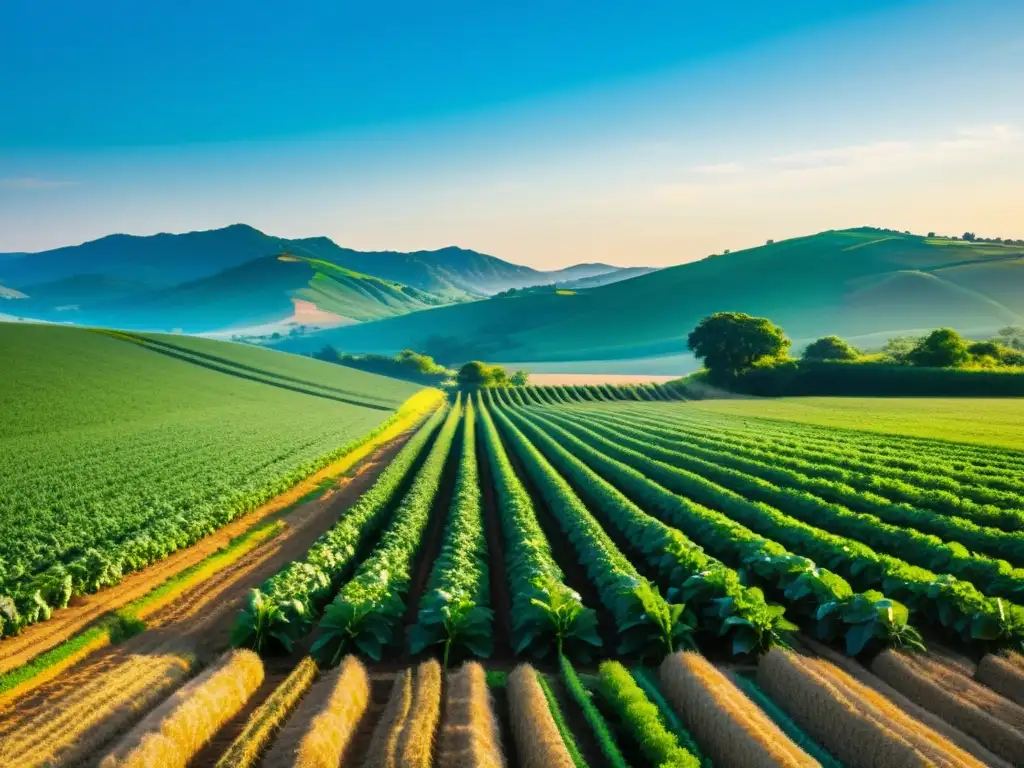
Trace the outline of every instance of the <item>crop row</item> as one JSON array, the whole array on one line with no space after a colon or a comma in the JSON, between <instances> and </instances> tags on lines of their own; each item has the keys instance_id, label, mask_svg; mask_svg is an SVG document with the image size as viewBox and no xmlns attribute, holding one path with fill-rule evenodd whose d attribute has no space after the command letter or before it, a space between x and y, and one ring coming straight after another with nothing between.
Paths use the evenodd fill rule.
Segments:
<instances>
[{"instance_id":1,"label":"crop row","mask_svg":"<svg viewBox=\"0 0 1024 768\"><path fill-rule=\"evenodd\" d=\"M906 450L899 461L890 456L883 458L867 458L852 451L844 443L810 438L795 440L785 428L769 424L766 428L744 429L729 421L710 423L720 428L709 431L709 421L674 411L631 408L627 406L605 415L629 418L654 428L669 429L692 438L700 438L713 442L727 442L730 447L741 447L758 455L770 455L774 461L805 473L842 481L859 488L956 515L962 514L998 515L998 510L1008 510L1017 521L1018 528L1024 521L1012 512L1024 510L1024 497L1021 493L1019 475L1001 478L988 474L958 471L929 459L908 460Z\"/></svg>"},{"instance_id":2,"label":"crop row","mask_svg":"<svg viewBox=\"0 0 1024 768\"><path fill-rule=\"evenodd\" d=\"M446 668L452 649L483 658L490 656L494 645L492 629L493 611L488 607L490 587L488 577L487 553L475 437L475 410L471 400L467 400L462 421L463 429L456 484L448 515L442 547L438 558L433 565L427 591L420 601L417 623L410 632L410 650L415 655L431 645L444 644L443 660Z\"/></svg>"},{"instance_id":3,"label":"crop row","mask_svg":"<svg viewBox=\"0 0 1024 768\"><path fill-rule=\"evenodd\" d=\"M660 462L650 461L640 453L584 429L564 430L549 420L542 425L562 445L589 464L644 508L688 535L708 552L726 562L740 568L785 600L790 616L799 615L807 628L823 641L844 640L848 653L858 654L873 638L885 643L917 644L916 632L907 626L908 609L876 592L855 593L845 579L755 533L722 513L696 503L668 489L683 489L687 480L700 483L700 478Z\"/></svg>"},{"instance_id":4,"label":"crop row","mask_svg":"<svg viewBox=\"0 0 1024 768\"><path fill-rule=\"evenodd\" d=\"M289 417L287 410L262 416L249 414L236 425L225 420L225 413L198 414L190 421L163 424L154 432L133 433L122 425L69 435L66 444L38 446L38 452L4 457L8 478L23 464L45 455L51 477L45 482L26 486L24 477L0 485L0 636L17 633L24 626L49 618L54 609L65 607L73 596L94 592L117 583L126 575L183 549L278 495L326 465L373 442L385 432L420 417L425 410L437 406L437 392L427 391L414 397L389 419L381 420L381 412L341 406L333 410L332 422L342 417L342 426L325 432L322 423L312 424L307 414L293 413L296 422L286 436L276 426ZM92 454L91 460L77 461L73 452L81 440L101 442L105 449ZM21 439L24 448L32 441Z\"/></svg>"},{"instance_id":5,"label":"crop row","mask_svg":"<svg viewBox=\"0 0 1024 768\"><path fill-rule=\"evenodd\" d=\"M988 569L977 576L983 579L1002 578L1011 594L1024 572L1015 572L1010 563L1024 562L1024 541L1019 534L979 524L973 520L923 507L894 502L867 490L858 489L839 481L815 477L784 467L780 461L766 452L746 449L730 444L728 440L710 440L664 428L652 427L648 423L602 414L602 422L609 427L622 427L635 430L641 427L646 441L652 445L699 459L767 481L780 487L802 491L826 502L832 502L853 511L876 517L883 522L910 528L954 542L993 558L1009 561L1005 563L991 561L980 567Z\"/></svg>"},{"instance_id":6,"label":"crop row","mask_svg":"<svg viewBox=\"0 0 1024 768\"><path fill-rule=\"evenodd\" d=\"M1008 601L986 596L967 581L948 574L939 575L892 555L876 552L853 535L849 537L815 527L843 519L843 513L824 503L804 501L800 494L684 454L652 446L647 434L623 426L607 427L597 415L567 414L560 416L565 427L586 441L582 428L613 441L646 457L646 461L660 460L666 467L689 470L677 476L672 491L718 510L758 533L784 545L791 550L842 574L856 588L876 589L910 607L915 621L941 625L965 639L990 640L1019 646L1024 638L1024 609ZM635 466L645 473L652 465L641 463ZM780 506L769 505L768 500L775 500Z\"/></svg>"}]
</instances>

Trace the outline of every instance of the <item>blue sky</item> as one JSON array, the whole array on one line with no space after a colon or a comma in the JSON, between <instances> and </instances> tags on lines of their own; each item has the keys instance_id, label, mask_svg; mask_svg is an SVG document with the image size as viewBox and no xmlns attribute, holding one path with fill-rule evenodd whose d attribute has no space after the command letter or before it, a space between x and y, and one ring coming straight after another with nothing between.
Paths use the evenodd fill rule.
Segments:
<instances>
[{"instance_id":1,"label":"blue sky","mask_svg":"<svg viewBox=\"0 0 1024 768\"><path fill-rule=\"evenodd\" d=\"M0 15L0 250L38 250L118 232L188 231L243 221L284 237L325 234L350 247L415 249L457 244L544 268L585 260L661 265L822 229L865 224L1022 237L1024 5L1016 0L939 1L845 0L582 2L335 2L245 3L5 0Z\"/></svg>"}]
</instances>

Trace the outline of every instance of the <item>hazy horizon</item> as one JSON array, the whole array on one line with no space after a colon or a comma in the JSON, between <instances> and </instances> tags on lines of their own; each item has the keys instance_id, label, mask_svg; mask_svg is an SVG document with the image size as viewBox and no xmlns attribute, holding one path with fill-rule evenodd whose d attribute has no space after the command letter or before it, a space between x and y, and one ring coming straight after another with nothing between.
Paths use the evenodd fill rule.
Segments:
<instances>
[{"instance_id":1,"label":"hazy horizon","mask_svg":"<svg viewBox=\"0 0 1024 768\"><path fill-rule=\"evenodd\" d=\"M1024 106L1014 96L1024 78L1024 6L1011 0L950 1L851 0L829 4L792 0L767 7L744 0L720 5L661 2L629 11L613 3L485 8L463 1L429 9L405 2L385 9L342 9L321 1L298 8L137 7L107 0L84 9L67 2L62 12L16 0L0 13L10 41L0 56L0 101L19 118L0 125L0 252L47 250L118 233L141 235L211 229L241 222L280 237L328 236L342 246L363 250L432 250L454 244L547 271L583 261L660 267L814 232L865 225L955 235L1022 237L1019 209L1024 195Z\"/></svg>"}]
</instances>

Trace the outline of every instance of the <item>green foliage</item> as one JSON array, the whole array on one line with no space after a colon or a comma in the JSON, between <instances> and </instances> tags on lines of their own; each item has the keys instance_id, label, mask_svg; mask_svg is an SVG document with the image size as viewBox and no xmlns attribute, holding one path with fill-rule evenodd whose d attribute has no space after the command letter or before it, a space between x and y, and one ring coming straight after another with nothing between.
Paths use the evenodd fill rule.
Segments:
<instances>
[{"instance_id":1,"label":"green foliage","mask_svg":"<svg viewBox=\"0 0 1024 768\"><path fill-rule=\"evenodd\" d=\"M383 355L369 354L356 355L339 353L333 346L326 345L318 352L313 353L313 357L320 360L366 371L433 386L438 386L454 377L454 372L436 363L432 357L407 349L392 357Z\"/></svg>"},{"instance_id":2,"label":"green foliage","mask_svg":"<svg viewBox=\"0 0 1024 768\"><path fill-rule=\"evenodd\" d=\"M603 697L625 727L638 742L645 757L655 766L672 766L680 768L700 768L701 763L698 757L682 747L674 735L666 726L657 705L651 702L624 666L617 661L605 661L599 667L599 689Z\"/></svg>"},{"instance_id":3,"label":"green foliage","mask_svg":"<svg viewBox=\"0 0 1024 768\"><path fill-rule=\"evenodd\" d=\"M512 602L512 644L516 653L543 656L554 650L587 659L590 650L601 645L595 610L585 607L579 594L565 585L563 573L555 561L548 542L537 519L533 501L514 470L487 407L481 402L480 417L489 464L496 491L504 540L507 575Z\"/></svg>"},{"instance_id":4,"label":"green foliage","mask_svg":"<svg viewBox=\"0 0 1024 768\"><path fill-rule=\"evenodd\" d=\"M695 356L703 361L706 368L716 374L735 374L746 369L763 360L781 358L792 344L781 329L765 318L758 318L739 312L720 312L704 318L688 336L688 346Z\"/></svg>"},{"instance_id":5,"label":"green foliage","mask_svg":"<svg viewBox=\"0 0 1024 768\"><path fill-rule=\"evenodd\" d=\"M614 768L629 768L625 760L610 728L598 709L591 699L591 694L583 685L571 663L565 656L560 656L560 663L563 680L570 695L580 708L594 735L600 749L608 765Z\"/></svg>"},{"instance_id":6,"label":"green foliage","mask_svg":"<svg viewBox=\"0 0 1024 768\"><path fill-rule=\"evenodd\" d=\"M689 500L693 497L716 498L716 488L702 477L674 466L677 462L656 461L646 457L651 452L669 460L672 452L652 447L664 443L648 430L635 430L616 421L613 428L584 417L579 419L585 427L559 419L571 431L577 453L588 457L592 466L599 466L648 511L689 534L710 553L743 567L747 579L771 586L785 597L793 615L802 614L819 639L830 641L845 638L850 652L859 653L872 638L885 642L905 638L906 608L877 594L858 596L844 579L758 535L723 514ZM734 645L764 648L780 641L779 635L785 625L781 617L756 594L745 594L738 578L730 578L727 570L719 579L712 578L710 565L700 580L691 580L690 590L710 597L712 584L724 586L732 602L718 598L706 613L705 626L714 632L734 632ZM721 608L728 605L742 620L722 621ZM619 458L618 464L607 456Z\"/></svg>"},{"instance_id":7,"label":"green foliage","mask_svg":"<svg viewBox=\"0 0 1024 768\"><path fill-rule=\"evenodd\" d=\"M233 645L254 648L258 653L278 649L289 653L296 643L310 631L324 603L352 568L362 545L380 529L404 485L404 480L426 448L430 439L444 420L444 409L438 409L407 443L371 486L333 527L319 537L302 559L293 561L254 590L236 621L232 637Z\"/></svg>"},{"instance_id":8,"label":"green foliage","mask_svg":"<svg viewBox=\"0 0 1024 768\"><path fill-rule=\"evenodd\" d=\"M841 338L833 335L820 338L806 347L802 355L804 360L855 360L859 355L859 351Z\"/></svg>"},{"instance_id":9,"label":"green foliage","mask_svg":"<svg viewBox=\"0 0 1024 768\"><path fill-rule=\"evenodd\" d=\"M957 332L948 328L941 328L933 331L920 342L907 356L908 361L913 365L923 367L937 367L941 368L962 366L970 360L970 354L967 344Z\"/></svg>"},{"instance_id":10,"label":"green foliage","mask_svg":"<svg viewBox=\"0 0 1024 768\"><path fill-rule=\"evenodd\" d=\"M1024 327L1011 325L1000 329L997 334L997 339L1001 344L1018 351L1024 351Z\"/></svg>"},{"instance_id":11,"label":"green foliage","mask_svg":"<svg viewBox=\"0 0 1024 768\"><path fill-rule=\"evenodd\" d=\"M467 399L463 419L462 446L455 489L450 507L441 551L433 567L425 596L421 599L417 624L409 631L410 651L415 654L436 643L444 646L443 661L446 668L452 652L486 658L493 652L492 611L489 607L488 555L483 526L482 500L476 454L476 420L472 401Z\"/></svg>"},{"instance_id":12,"label":"green foliage","mask_svg":"<svg viewBox=\"0 0 1024 768\"><path fill-rule=\"evenodd\" d=\"M667 588L668 599L683 599L694 615L683 618L686 625L699 620L698 628L716 637L728 638L733 654L764 650L783 641L780 635L793 627L783 617L783 607L767 604L760 590L745 588L736 572L708 555L679 530L646 513L605 479L602 474L634 492L641 486L641 495L649 488L643 475L595 450L573 434L549 422L542 427L516 413L516 422L555 465L576 484L587 503L610 529L617 531L643 558ZM650 498L643 497L644 506L649 508ZM681 614L680 606L673 606L673 611Z\"/></svg>"},{"instance_id":13,"label":"green foliage","mask_svg":"<svg viewBox=\"0 0 1024 768\"><path fill-rule=\"evenodd\" d=\"M458 401L450 411L426 459L373 552L358 568L353 578L344 585L326 611L319 625L319 638L312 649L326 664L335 664L352 648L376 661L395 640L394 633L405 611L404 597L411 583L415 557L420 547L462 412L462 406Z\"/></svg>"},{"instance_id":14,"label":"green foliage","mask_svg":"<svg viewBox=\"0 0 1024 768\"><path fill-rule=\"evenodd\" d=\"M527 386L529 383L529 372L524 370L516 370L509 379L510 386Z\"/></svg>"},{"instance_id":15,"label":"green foliage","mask_svg":"<svg viewBox=\"0 0 1024 768\"><path fill-rule=\"evenodd\" d=\"M711 760L705 756L672 707L662 694L656 682L656 676L644 668L639 667L632 669L632 675L637 684L650 701L656 705L665 726L675 737L679 745L689 753L697 758L702 768L711 768L712 764Z\"/></svg>"},{"instance_id":16,"label":"green foliage","mask_svg":"<svg viewBox=\"0 0 1024 768\"><path fill-rule=\"evenodd\" d=\"M457 377L457 381L460 387L468 389L474 389L486 387L501 387L508 386L510 382L506 370L500 366L492 366L480 361L471 361L464 364L459 370Z\"/></svg>"},{"instance_id":17,"label":"green foliage","mask_svg":"<svg viewBox=\"0 0 1024 768\"><path fill-rule=\"evenodd\" d=\"M619 635L618 651L623 654L662 655L673 650L691 645L692 617L684 614L684 606L667 604L652 584L641 576L591 514L567 482L501 409L497 409L495 414L508 442L576 552L581 564L598 591L600 599L615 619Z\"/></svg>"},{"instance_id":18,"label":"green foliage","mask_svg":"<svg viewBox=\"0 0 1024 768\"><path fill-rule=\"evenodd\" d=\"M56 326L4 324L0 327L0 356L4 361L4 383L0 391L0 440L5 445L0 464L0 636L46 618L73 597L117 584L123 577L192 544L286 490L335 459L360 446L386 424L393 410L417 390L414 386L281 353L202 339L183 340L178 351L166 349L160 337L140 339Z\"/></svg>"},{"instance_id":19,"label":"green foliage","mask_svg":"<svg viewBox=\"0 0 1024 768\"><path fill-rule=\"evenodd\" d=\"M856 589L862 589L875 609L885 608L881 628L885 630L884 642L916 646L919 641L896 602L906 606L916 623L935 625L967 642L985 640L997 646L1024 648L1024 607L983 593L965 578L985 579L986 574L998 574L1000 578L982 581L986 592L1018 589L1008 565L970 554L966 548L885 523L873 516L858 514L797 489L785 488L715 462L697 458L692 452L657 448L658 438L646 429L643 434L646 451L703 480L689 483L687 496L723 512L736 522L841 575ZM872 615L857 608L852 617L857 624ZM856 649L862 646L852 632L847 637L848 648ZM879 603L883 596L869 592L877 587L892 604ZM935 568L939 573L906 561L912 560ZM832 608L819 619L833 621ZM891 554L874 550L875 545L884 546Z\"/></svg>"}]
</instances>

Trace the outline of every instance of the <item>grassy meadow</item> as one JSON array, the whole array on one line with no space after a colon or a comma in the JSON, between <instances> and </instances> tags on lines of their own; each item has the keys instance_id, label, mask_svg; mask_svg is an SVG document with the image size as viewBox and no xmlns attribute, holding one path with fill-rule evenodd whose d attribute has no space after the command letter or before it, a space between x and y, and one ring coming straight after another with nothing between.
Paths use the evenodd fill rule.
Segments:
<instances>
[{"instance_id":1,"label":"grassy meadow","mask_svg":"<svg viewBox=\"0 0 1024 768\"><path fill-rule=\"evenodd\" d=\"M1024 450L1024 400L1011 398L988 399L982 398L868 398L846 397L796 397L794 398L696 401L690 405L695 409L728 415L841 428L906 436L994 446Z\"/></svg>"}]
</instances>

